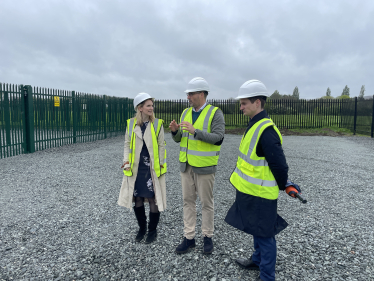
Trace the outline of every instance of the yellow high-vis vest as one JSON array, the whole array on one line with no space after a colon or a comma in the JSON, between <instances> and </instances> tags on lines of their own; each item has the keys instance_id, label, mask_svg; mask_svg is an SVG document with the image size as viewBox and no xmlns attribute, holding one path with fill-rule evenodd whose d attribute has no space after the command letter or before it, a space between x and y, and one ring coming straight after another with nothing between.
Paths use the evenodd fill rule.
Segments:
<instances>
[{"instance_id":1,"label":"yellow high-vis vest","mask_svg":"<svg viewBox=\"0 0 374 281\"><path fill-rule=\"evenodd\" d=\"M220 150L221 145L216 145L201 141L202 140L195 139L194 134L191 134L187 131L183 130L180 145L179 162L187 162L188 160L189 165L196 167L201 167L216 166L218 162ZM211 125L213 117L218 108L211 105L206 105L195 122L193 124L192 115L192 107L185 109L181 115L180 122L186 121L192 124L194 128L206 132L211 133Z\"/></svg>"},{"instance_id":2,"label":"yellow high-vis vest","mask_svg":"<svg viewBox=\"0 0 374 281\"><path fill-rule=\"evenodd\" d=\"M275 179L269 167L265 157L259 157L256 152L257 146L260 138L264 130L269 127L272 126L278 134L282 145L283 140L280 132L271 119L267 118L264 118L253 125L242 139L239 149L239 154L236 167L230 178L230 181L236 189L243 193L267 199L274 200L278 198L279 188Z\"/></svg>"},{"instance_id":3,"label":"yellow high-vis vest","mask_svg":"<svg viewBox=\"0 0 374 281\"><path fill-rule=\"evenodd\" d=\"M160 158L158 146L158 141L157 139L160 131L163 124L163 120L161 119L155 118L154 122L151 122L152 126L150 127L152 136L152 148L154 157L153 162L156 175L159 177L167 172L166 153L166 147L165 152L163 157L162 166L161 168L160 162ZM123 170L126 176L131 176L133 175L132 171L134 163L135 157L135 147L136 139L134 131L135 126L137 121L135 117L127 120L128 133L130 140L130 155L129 153L130 171ZM166 141L165 144L166 146Z\"/></svg>"}]
</instances>

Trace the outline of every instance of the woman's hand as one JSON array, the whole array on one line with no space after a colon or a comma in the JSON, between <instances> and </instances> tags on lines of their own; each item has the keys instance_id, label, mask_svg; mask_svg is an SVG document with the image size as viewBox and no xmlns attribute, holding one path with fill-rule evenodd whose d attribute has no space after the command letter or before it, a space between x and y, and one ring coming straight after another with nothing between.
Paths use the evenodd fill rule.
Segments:
<instances>
[{"instance_id":1,"label":"woman's hand","mask_svg":"<svg viewBox=\"0 0 374 281\"><path fill-rule=\"evenodd\" d=\"M127 161L124 163L123 164L121 167L122 170L124 168L126 171L129 171L130 169L130 167L126 168L123 167L125 167L125 165L129 164L129 161Z\"/></svg>"}]
</instances>

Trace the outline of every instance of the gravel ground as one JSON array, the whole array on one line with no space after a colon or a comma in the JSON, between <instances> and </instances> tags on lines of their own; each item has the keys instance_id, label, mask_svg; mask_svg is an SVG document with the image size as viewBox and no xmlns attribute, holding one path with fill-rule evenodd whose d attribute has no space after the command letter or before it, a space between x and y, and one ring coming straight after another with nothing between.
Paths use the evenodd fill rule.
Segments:
<instances>
[{"instance_id":1,"label":"gravel ground","mask_svg":"<svg viewBox=\"0 0 374 281\"><path fill-rule=\"evenodd\" d=\"M236 266L233 260L241 256L250 256L253 250L251 236L236 230L224 223L224 218L234 199L235 192L228 180L235 165L240 136L226 135L223 145L215 185L215 250L211 256L202 255L201 211L198 215L197 232L197 247L187 254L178 255L173 252L183 237L182 196L177 156L179 148L167 134L168 163L169 171L167 175L168 209L161 215L158 240L150 245L134 242L137 226L133 213L117 205L117 200L122 178L120 167L122 159L123 136L91 143L71 145L0 160L0 280L218 280L254 280L259 273L244 270ZM284 136L284 148L290 168L290 178L300 185L309 203L303 204L281 192L279 199L279 213L289 222L289 227L277 236L278 252L276 271L277 280L374 280L373 194L374 156L374 139L360 137L320 137Z\"/></svg>"}]
</instances>

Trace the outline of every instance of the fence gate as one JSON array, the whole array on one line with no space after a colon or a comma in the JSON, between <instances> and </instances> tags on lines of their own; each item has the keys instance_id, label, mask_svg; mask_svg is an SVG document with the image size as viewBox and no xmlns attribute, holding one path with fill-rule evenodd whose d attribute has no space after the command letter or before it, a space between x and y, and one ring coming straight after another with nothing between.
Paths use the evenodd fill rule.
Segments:
<instances>
[{"instance_id":1,"label":"fence gate","mask_svg":"<svg viewBox=\"0 0 374 281\"><path fill-rule=\"evenodd\" d=\"M5 84L0 84L0 158L4 158L21 154L27 150L26 146L25 118L25 99L22 93L22 86Z\"/></svg>"},{"instance_id":2,"label":"fence gate","mask_svg":"<svg viewBox=\"0 0 374 281\"><path fill-rule=\"evenodd\" d=\"M73 91L56 90L19 85L0 84L0 159L25 153L30 153L41 150L73 143L93 141L124 134L126 129L126 120L130 117L129 112L133 112L129 98L111 97L80 93Z\"/></svg>"}]
</instances>

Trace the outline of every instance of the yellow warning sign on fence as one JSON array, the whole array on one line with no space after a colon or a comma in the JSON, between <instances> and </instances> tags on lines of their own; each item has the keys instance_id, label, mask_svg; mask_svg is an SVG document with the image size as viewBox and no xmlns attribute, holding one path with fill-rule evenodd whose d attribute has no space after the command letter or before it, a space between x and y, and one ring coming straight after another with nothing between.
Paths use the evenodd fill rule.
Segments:
<instances>
[{"instance_id":1,"label":"yellow warning sign on fence","mask_svg":"<svg viewBox=\"0 0 374 281\"><path fill-rule=\"evenodd\" d=\"M60 100L59 96L54 96L54 106L56 107L60 107Z\"/></svg>"}]
</instances>

